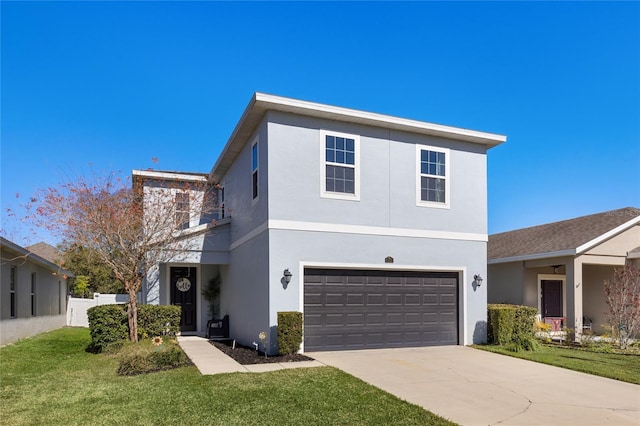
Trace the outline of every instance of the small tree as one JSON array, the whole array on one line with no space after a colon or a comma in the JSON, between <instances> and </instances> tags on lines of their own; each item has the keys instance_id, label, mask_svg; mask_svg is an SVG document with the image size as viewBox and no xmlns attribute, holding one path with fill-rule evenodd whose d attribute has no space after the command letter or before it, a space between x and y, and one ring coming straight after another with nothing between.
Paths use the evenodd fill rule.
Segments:
<instances>
[{"instance_id":1,"label":"small tree","mask_svg":"<svg viewBox=\"0 0 640 426\"><path fill-rule=\"evenodd\" d=\"M604 281L604 290L606 303L609 307L609 312L607 312L607 318L613 330L617 335L621 349L626 349L630 341L638 331L640 327L640 271L629 264L622 268L616 268L611 279Z\"/></svg>"},{"instance_id":2,"label":"small tree","mask_svg":"<svg viewBox=\"0 0 640 426\"><path fill-rule=\"evenodd\" d=\"M113 276L122 283L129 298L127 311L130 341L138 341L137 318L137 298L143 278L156 263L170 262L190 247L191 243L184 221L212 221L211 214L215 205L213 189L204 178L182 181L177 180L164 182L151 192L138 180L131 185L129 179L121 179L114 173L103 175L93 174L87 178L81 177L40 191L26 207L28 211L36 211L29 219L37 226L41 226L69 241L88 250L113 272Z\"/></svg>"},{"instance_id":3,"label":"small tree","mask_svg":"<svg viewBox=\"0 0 640 426\"><path fill-rule=\"evenodd\" d=\"M61 247L63 251L62 260L63 267L76 275L75 286L79 293L81 289L83 294L102 293L114 293L121 294L126 293L123 283L116 279L114 274L112 268L105 264L94 250L77 244L63 244ZM81 277L87 281L81 283Z\"/></svg>"}]
</instances>

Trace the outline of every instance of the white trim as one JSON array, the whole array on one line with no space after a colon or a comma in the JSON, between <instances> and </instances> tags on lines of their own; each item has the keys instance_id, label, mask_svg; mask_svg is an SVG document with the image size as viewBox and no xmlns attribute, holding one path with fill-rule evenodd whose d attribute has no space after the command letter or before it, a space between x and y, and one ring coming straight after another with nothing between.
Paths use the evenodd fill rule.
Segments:
<instances>
[{"instance_id":1,"label":"white trim","mask_svg":"<svg viewBox=\"0 0 640 426\"><path fill-rule=\"evenodd\" d=\"M349 134L321 129L320 132L320 196L324 198L329 198L353 201L360 201L360 135ZM331 162L327 163L326 158L326 135L354 139L354 165ZM326 168L327 164L339 167L350 168L354 168L354 194L346 193L326 191Z\"/></svg>"},{"instance_id":2,"label":"white trim","mask_svg":"<svg viewBox=\"0 0 640 426\"><path fill-rule=\"evenodd\" d=\"M163 172L155 171L139 170L135 169L132 172L133 177L140 176L138 177L153 178L171 180L182 180L186 181L207 182L207 175L193 175L186 173L174 172Z\"/></svg>"},{"instance_id":3,"label":"white trim","mask_svg":"<svg viewBox=\"0 0 640 426\"><path fill-rule=\"evenodd\" d=\"M576 249L576 253L580 254L608 239L614 236L630 227L640 223L640 215L623 224L578 247Z\"/></svg>"},{"instance_id":4,"label":"white trim","mask_svg":"<svg viewBox=\"0 0 640 426\"><path fill-rule=\"evenodd\" d=\"M566 275L546 274L538 274L537 276L538 311L543 319L544 315L542 311L542 292L541 283L543 280L560 281L562 282L563 313L562 316L566 318L567 307L566 294Z\"/></svg>"},{"instance_id":5,"label":"white trim","mask_svg":"<svg viewBox=\"0 0 640 426\"><path fill-rule=\"evenodd\" d=\"M475 233L468 233L418 229L386 227L353 225L312 222L281 220L268 220L268 227L270 229L338 233L369 235L420 238L440 239L487 242L488 238L487 234Z\"/></svg>"},{"instance_id":6,"label":"white trim","mask_svg":"<svg viewBox=\"0 0 640 426\"><path fill-rule=\"evenodd\" d=\"M488 238L487 234L475 233L467 233L417 229L367 226L338 224L282 220L268 220L259 225L251 231L230 244L230 250L233 250L250 240L256 237L263 232L270 229L279 230L335 233L380 236L401 237L455 240L481 242L487 242Z\"/></svg>"},{"instance_id":7,"label":"white trim","mask_svg":"<svg viewBox=\"0 0 640 426\"><path fill-rule=\"evenodd\" d=\"M419 207L425 207L446 209L450 209L450 201L451 197L450 192L450 175L451 161L450 150L447 148L442 148L425 145L416 145L416 205ZM445 203L437 202L423 201L421 198L421 179L423 176L427 177L443 179L445 180ZM438 152L445 154L445 176L440 176L421 173L421 151L424 150Z\"/></svg>"},{"instance_id":8,"label":"white trim","mask_svg":"<svg viewBox=\"0 0 640 426\"><path fill-rule=\"evenodd\" d=\"M488 260L487 264L496 264L512 262L531 260L541 259L555 257L572 256L576 256L576 252L573 248L568 250L565 250L553 252L540 253L523 255L510 257L505 258L493 259Z\"/></svg>"},{"instance_id":9,"label":"white trim","mask_svg":"<svg viewBox=\"0 0 640 426\"><path fill-rule=\"evenodd\" d=\"M233 250L238 247L242 245L252 239L256 237L264 231L268 230L269 221L264 222L242 237L230 244L230 250Z\"/></svg>"},{"instance_id":10,"label":"white trim","mask_svg":"<svg viewBox=\"0 0 640 426\"><path fill-rule=\"evenodd\" d=\"M375 113L322 104L289 98L266 94L257 92L254 97L256 103L267 103L291 107L297 110L301 113L314 111L334 115L340 115L372 122L371 125L391 124L405 127L414 131L418 129L431 131L453 138L465 137L469 139L482 139L485 144L492 146L497 145L506 141L506 136L461 128L408 119Z\"/></svg>"},{"instance_id":11,"label":"white trim","mask_svg":"<svg viewBox=\"0 0 640 426\"><path fill-rule=\"evenodd\" d=\"M252 143L250 145L250 161L251 177L250 181L251 181L250 191L252 200L252 205L254 205L259 201L260 195L260 179L261 181L259 170L260 155L259 136L256 136ZM254 172L256 175L256 197L253 196L253 178ZM253 167L253 152L254 146L256 149L256 167L254 171Z\"/></svg>"},{"instance_id":12,"label":"white trim","mask_svg":"<svg viewBox=\"0 0 640 426\"><path fill-rule=\"evenodd\" d=\"M467 278L467 268L464 266L438 266L416 265L388 264L353 263L317 262L311 261L300 261L298 267L299 309L304 319L304 268L338 269L386 270L417 271L440 272L459 272L458 283L458 346L466 346L468 331L466 326L467 312L467 286L465 285ZM303 340L300 351L304 353L304 338Z\"/></svg>"}]
</instances>

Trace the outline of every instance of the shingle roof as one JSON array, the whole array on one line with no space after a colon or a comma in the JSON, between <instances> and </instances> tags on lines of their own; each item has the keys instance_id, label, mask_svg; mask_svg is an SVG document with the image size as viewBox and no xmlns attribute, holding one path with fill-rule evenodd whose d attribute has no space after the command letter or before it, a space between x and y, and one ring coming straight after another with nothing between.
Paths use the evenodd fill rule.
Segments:
<instances>
[{"instance_id":1,"label":"shingle roof","mask_svg":"<svg viewBox=\"0 0 640 426\"><path fill-rule=\"evenodd\" d=\"M39 243L24 247L29 251L53 263L58 263L62 256L62 252L55 247L45 242L37 242Z\"/></svg>"},{"instance_id":2,"label":"shingle roof","mask_svg":"<svg viewBox=\"0 0 640 426\"><path fill-rule=\"evenodd\" d=\"M490 235L488 243L488 259L492 260L526 256L538 254L562 252L576 249L627 223L640 216L640 209L631 207L620 209L576 218L512 231Z\"/></svg>"}]
</instances>

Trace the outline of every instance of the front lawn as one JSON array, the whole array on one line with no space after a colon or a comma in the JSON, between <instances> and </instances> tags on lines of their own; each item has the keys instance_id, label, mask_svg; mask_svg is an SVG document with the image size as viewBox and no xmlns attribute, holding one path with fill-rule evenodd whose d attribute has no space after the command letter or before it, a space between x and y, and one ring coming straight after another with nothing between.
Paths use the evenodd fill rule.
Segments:
<instances>
[{"instance_id":1,"label":"front lawn","mask_svg":"<svg viewBox=\"0 0 640 426\"><path fill-rule=\"evenodd\" d=\"M518 352L511 352L500 346L488 345L475 345L476 348L492 352L565 368L640 385L640 355L632 354L621 354L594 352L566 347L542 345L540 350L535 352L526 351Z\"/></svg>"},{"instance_id":2,"label":"front lawn","mask_svg":"<svg viewBox=\"0 0 640 426\"><path fill-rule=\"evenodd\" d=\"M349 424L397 424L452 425L447 421L331 367L288 369L266 373L236 373L202 377L195 367L184 367L173 370L131 377L116 376L117 360L112 357L84 352L90 340L88 330L83 328L65 328L37 336L0 349L0 423L4 425L35 424L199 424L248 425Z\"/></svg>"}]
</instances>

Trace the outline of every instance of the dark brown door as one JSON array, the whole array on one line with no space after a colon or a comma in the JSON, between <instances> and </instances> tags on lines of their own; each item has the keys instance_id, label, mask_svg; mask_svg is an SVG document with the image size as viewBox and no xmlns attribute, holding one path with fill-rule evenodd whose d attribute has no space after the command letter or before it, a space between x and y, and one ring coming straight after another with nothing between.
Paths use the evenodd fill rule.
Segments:
<instances>
[{"instance_id":1,"label":"dark brown door","mask_svg":"<svg viewBox=\"0 0 640 426\"><path fill-rule=\"evenodd\" d=\"M563 317L563 305L562 282L561 280L544 280L541 282L542 292L542 313L543 317Z\"/></svg>"},{"instance_id":2,"label":"dark brown door","mask_svg":"<svg viewBox=\"0 0 640 426\"><path fill-rule=\"evenodd\" d=\"M180 332L193 331L197 331L196 316L196 280L197 268L193 267L170 267L171 299L171 304L181 306L182 312L180 327Z\"/></svg>"},{"instance_id":3,"label":"dark brown door","mask_svg":"<svg viewBox=\"0 0 640 426\"><path fill-rule=\"evenodd\" d=\"M321 350L340 350L374 348L409 347L441 345L454 345L458 343L458 273L397 271L305 269L304 286L304 343L306 351Z\"/></svg>"}]
</instances>

